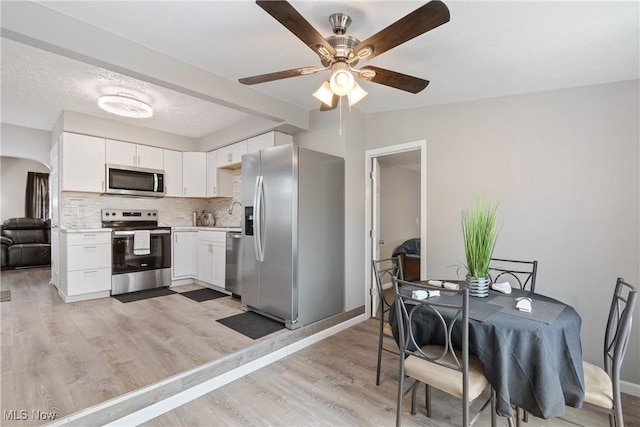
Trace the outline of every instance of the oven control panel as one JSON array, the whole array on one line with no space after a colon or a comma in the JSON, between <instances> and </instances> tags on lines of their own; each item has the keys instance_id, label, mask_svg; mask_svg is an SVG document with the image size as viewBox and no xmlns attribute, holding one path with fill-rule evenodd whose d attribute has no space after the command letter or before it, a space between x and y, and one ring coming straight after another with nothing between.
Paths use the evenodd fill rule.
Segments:
<instances>
[{"instance_id":1,"label":"oven control panel","mask_svg":"<svg viewBox=\"0 0 640 427\"><path fill-rule=\"evenodd\" d=\"M153 209L149 210L134 210L112 209L102 209L101 212L102 222L125 221L157 221L158 217L158 211Z\"/></svg>"}]
</instances>

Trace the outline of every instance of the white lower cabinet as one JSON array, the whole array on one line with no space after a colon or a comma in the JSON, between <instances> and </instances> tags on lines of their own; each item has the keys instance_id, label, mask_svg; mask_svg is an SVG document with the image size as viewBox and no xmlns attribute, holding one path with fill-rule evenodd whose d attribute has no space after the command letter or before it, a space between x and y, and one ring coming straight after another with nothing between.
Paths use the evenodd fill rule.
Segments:
<instances>
[{"instance_id":1,"label":"white lower cabinet","mask_svg":"<svg viewBox=\"0 0 640 427\"><path fill-rule=\"evenodd\" d=\"M198 258L197 279L207 283L215 285L224 288L225 284L226 238L226 232L222 231L198 231Z\"/></svg>"},{"instance_id":2,"label":"white lower cabinet","mask_svg":"<svg viewBox=\"0 0 640 427\"><path fill-rule=\"evenodd\" d=\"M111 291L111 232L100 230L85 232L79 232L63 230L60 234L60 282L57 286L60 293L65 302L71 302L109 296Z\"/></svg>"},{"instance_id":3,"label":"white lower cabinet","mask_svg":"<svg viewBox=\"0 0 640 427\"><path fill-rule=\"evenodd\" d=\"M174 231L172 242L172 279L178 279L191 278L196 275L197 271L197 256L196 258L198 239L198 231Z\"/></svg>"}]
</instances>

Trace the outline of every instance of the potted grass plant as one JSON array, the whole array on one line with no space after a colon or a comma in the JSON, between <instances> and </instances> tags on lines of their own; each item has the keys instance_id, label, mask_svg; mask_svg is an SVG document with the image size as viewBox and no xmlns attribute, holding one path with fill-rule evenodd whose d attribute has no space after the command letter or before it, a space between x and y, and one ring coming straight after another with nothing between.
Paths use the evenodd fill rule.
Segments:
<instances>
[{"instance_id":1,"label":"potted grass plant","mask_svg":"<svg viewBox=\"0 0 640 427\"><path fill-rule=\"evenodd\" d=\"M471 207L462 213L462 225L466 262L465 269L467 270L466 281L469 288L469 295L481 297L487 297L490 282L489 271L489 266L498 233L497 216L497 204L488 201L484 198L479 198Z\"/></svg>"}]
</instances>

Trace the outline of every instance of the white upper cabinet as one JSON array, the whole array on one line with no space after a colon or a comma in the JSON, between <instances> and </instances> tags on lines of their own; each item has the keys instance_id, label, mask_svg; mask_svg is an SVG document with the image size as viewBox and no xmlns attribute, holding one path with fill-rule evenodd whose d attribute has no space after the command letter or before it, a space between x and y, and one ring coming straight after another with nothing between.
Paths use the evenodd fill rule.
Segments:
<instances>
[{"instance_id":1,"label":"white upper cabinet","mask_svg":"<svg viewBox=\"0 0 640 427\"><path fill-rule=\"evenodd\" d=\"M62 191L67 191L90 192L101 193L105 191L105 139L89 136L64 132L62 142L61 159L59 171L59 186Z\"/></svg>"},{"instance_id":2,"label":"white upper cabinet","mask_svg":"<svg viewBox=\"0 0 640 427\"><path fill-rule=\"evenodd\" d=\"M106 163L111 164L133 166L137 166L137 159L136 144L112 140L106 140Z\"/></svg>"},{"instance_id":3,"label":"white upper cabinet","mask_svg":"<svg viewBox=\"0 0 640 427\"><path fill-rule=\"evenodd\" d=\"M213 197L218 196L217 179L218 172L217 167L217 151L211 151L206 153L206 172L207 188L206 193L207 197Z\"/></svg>"},{"instance_id":4,"label":"white upper cabinet","mask_svg":"<svg viewBox=\"0 0 640 427\"><path fill-rule=\"evenodd\" d=\"M159 148L119 141L113 140L106 140L106 161L110 164L122 165L164 170L163 154L163 150Z\"/></svg>"},{"instance_id":5,"label":"white upper cabinet","mask_svg":"<svg viewBox=\"0 0 640 427\"><path fill-rule=\"evenodd\" d=\"M163 153L163 148L154 147L143 145L136 145L137 150L138 164L137 166L145 168L164 170Z\"/></svg>"},{"instance_id":6,"label":"white upper cabinet","mask_svg":"<svg viewBox=\"0 0 640 427\"><path fill-rule=\"evenodd\" d=\"M248 139L248 153L256 152L261 150L279 145L287 144L292 142L292 136L278 132L274 131L253 137Z\"/></svg>"},{"instance_id":7,"label":"white upper cabinet","mask_svg":"<svg viewBox=\"0 0 640 427\"><path fill-rule=\"evenodd\" d=\"M235 166L240 164L242 155L247 154L247 139L228 146L220 148L217 150L217 167L224 167Z\"/></svg>"},{"instance_id":8,"label":"white upper cabinet","mask_svg":"<svg viewBox=\"0 0 640 427\"><path fill-rule=\"evenodd\" d=\"M163 149L163 160L165 173L164 177L166 196L175 197L183 197L183 153L178 151Z\"/></svg>"},{"instance_id":9,"label":"white upper cabinet","mask_svg":"<svg viewBox=\"0 0 640 427\"><path fill-rule=\"evenodd\" d=\"M182 195L185 197L206 197L207 193L206 162L206 152L183 152L183 191Z\"/></svg>"}]
</instances>

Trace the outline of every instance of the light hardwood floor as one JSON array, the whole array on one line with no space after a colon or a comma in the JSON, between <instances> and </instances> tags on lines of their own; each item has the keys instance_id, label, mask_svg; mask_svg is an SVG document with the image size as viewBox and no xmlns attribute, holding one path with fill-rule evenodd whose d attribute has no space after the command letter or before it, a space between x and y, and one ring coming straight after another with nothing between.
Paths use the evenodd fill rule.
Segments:
<instances>
[{"instance_id":1,"label":"light hardwood floor","mask_svg":"<svg viewBox=\"0 0 640 427\"><path fill-rule=\"evenodd\" d=\"M0 303L1 325L1 425L43 425L46 420L10 421L4 415L6 410L54 411L59 418L230 354L267 343L268 337L254 341L217 323L215 319L241 312L240 302L230 297L199 303L179 295L174 295L125 304L111 298L68 304L63 303L53 286L49 285L49 269L2 271L0 289L13 291L11 301ZM395 421L395 408L397 356L383 354L383 384L375 387L376 321L371 319L150 421L148 425L392 425ZM414 418L405 406L404 425L459 425L459 404L444 395L436 393L434 418L428 421L422 408ZM605 416L596 412L569 408L567 418L585 426L607 425ZM626 396L624 406L627 425L640 425L640 399ZM535 419L527 426L571 425L557 420L543 422ZM295 331L282 330L271 336L284 341ZM183 291L200 288L190 285L173 289ZM478 425L489 421L486 412ZM98 425L102 423L87 422L83 425Z\"/></svg>"},{"instance_id":2,"label":"light hardwood floor","mask_svg":"<svg viewBox=\"0 0 640 427\"><path fill-rule=\"evenodd\" d=\"M246 426L254 425L271 426L389 426L395 424L397 383L395 377L398 367L398 356L383 353L382 378L380 387L375 385L377 322L373 319L369 319L195 400L151 420L143 425L154 426ZM436 390L433 396L434 417L428 419L424 407L424 386L418 396L418 408L415 417L410 414L410 395L405 396L402 424L408 426L461 426L461 408L458 400ZM545 420L531 417L525 427L550 426L609 426L607 415L593 410L568 407L564 419ZM626 395L623 406L626 426L640 426L640 399ZM490 415L488 407L476 422L477 426L490 426ZM487 392L474 402L471 409L473 417L487 396ZM506 419L498 417L498 425L507 425Z\"/></svg>"},{"instance_id":3,"label":"light hardwood floor","mask_svg":"<svg viewBox=\"0 0 640 427\"><path fill-rule=\"evenodd\" d=\"M293 332L285 329L258 340L253 340L220 324L215 320L242 312L240 300L228 297L199 303L178 294L123 304L114 298L108 298L65 304L58 295L55 287L49 284L50 272L49 268L1 271L1 290L11 290L11 301L0 303L1 322L1 408L3 426L44 424L32 419L27 421L7 420L4 411L17 410L55 412L59 418L89 407L247 348L264 340ZM195 284L171 288L180 292L201 288Z\"/></svg>"}]
</instances>

